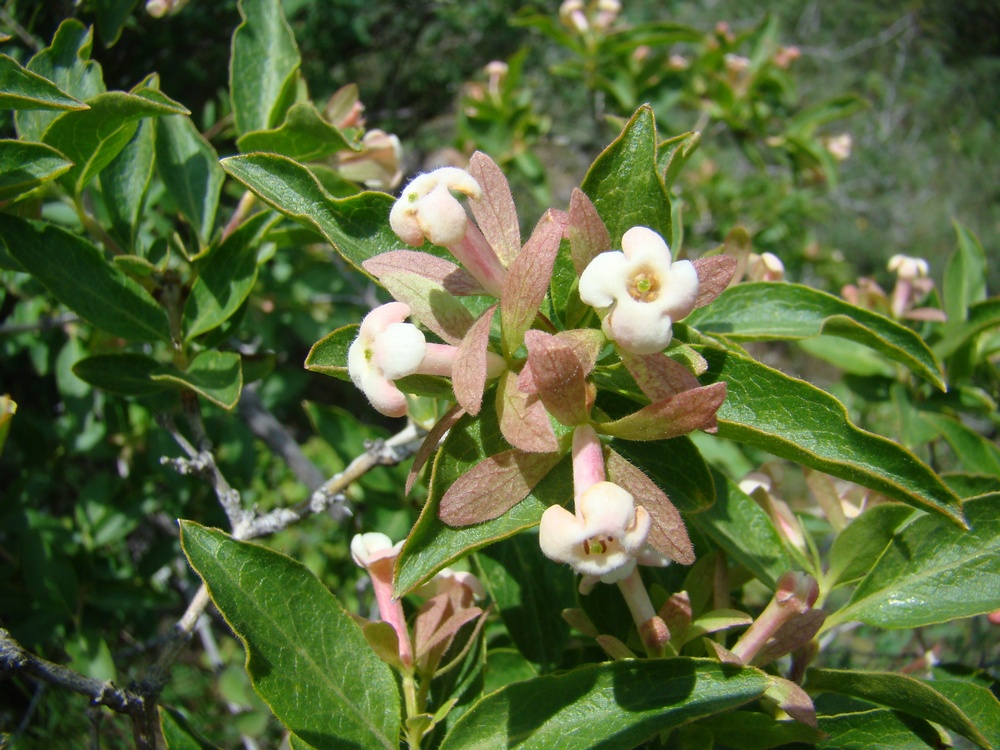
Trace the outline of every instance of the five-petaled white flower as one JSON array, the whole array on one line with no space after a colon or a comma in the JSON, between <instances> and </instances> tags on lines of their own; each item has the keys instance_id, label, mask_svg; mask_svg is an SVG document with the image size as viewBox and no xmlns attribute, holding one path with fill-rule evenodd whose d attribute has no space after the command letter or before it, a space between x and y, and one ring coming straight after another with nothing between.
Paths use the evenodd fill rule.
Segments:
<instances>
[{"instance_id":1,"label":"five-petaled white flower","mask_svg":"<svg viewBox=\"0 0 1000 750\"><path fill-rule=\"evenodd\" d=\"M543 514L539 529L539 543L544 554L555 561L569 564L578 573L599 578L606 583L613 583L624 579L634 570L637 557L645 546L651 526L651 516L642 506L636 507L632 494L613 483L605 481L593 484L575 499L576 515L558 505L550 506Z\"/></svg>"},{"instance_id":2,"label":"five-petaled white flower","mask_svg":"<svg viewBox=\"0 0 1000 750\"><path fill-rule=\"evenodd\" d=\"M399 302L391 302L372 310L363 320L357 337L348 350L348 372L356 387L363 391L374 408L385 416L400 417L407 413L407 401L405 396L391 381L415 373L423 361L427 350L426 340L422 332L414 325L403 322L410 314L410 306Z\"/></svg>"},{"instance_id":3,"label":"five-petaled white flower","mask_svg":"<svg viewBox=\"0 0 1000 750\"><path fill-rule=\"evenodd\" d=\"M586 303L598 308L612 308L604 318L602 327L606 336L614 341L623 349L636 354L649 354L663 350L672 341L672 323L685 317L693 310L698 292L698 273L690 261L671 262L671 251L659 234L646 227L633 227L623 235L621 252L604 252L595 257L581 275L579 286L580 297Z\"/></svg>"}]
</instances>

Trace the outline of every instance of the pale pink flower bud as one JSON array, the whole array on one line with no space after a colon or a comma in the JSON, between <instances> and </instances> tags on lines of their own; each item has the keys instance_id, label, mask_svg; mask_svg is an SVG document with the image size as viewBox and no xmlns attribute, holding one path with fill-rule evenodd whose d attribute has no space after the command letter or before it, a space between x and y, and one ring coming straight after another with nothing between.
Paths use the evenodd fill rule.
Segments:
<instances>
[{"instance_id":1,"label":"pale pink flower bud","mask_svg":"<svg viewBox=\"0 0 1000 750\"><path fill-rule=\"evenodd\" d=\"M393 597L393 571L395 560L401 549L403 541L393 545L388 536L377 531L355 535L352 539L350 546L352 558L357 565L365 569L370 575L381 619L390 624L396 632L398 640L400 660L406 665L412 664L413 654L409 633L401 603Z\"/></svg>"},{"instance_id":2,"label":"pale pink flower bud","mask_svg":"<svg viewBox=\"0 0 1000 750\"><path fill-rule=\"evenodd\" d=\"M748 254L746 274L749 281L780 281L784 279L785 270L782 261L775 255L769 252L761 254L753 253Z\"/></svg>"},{"instance_id":3,"label":"pale pink flower bud","mask_svg":"<svg viewBox=\"0 0 1000 750\"><path fill-rule=\"evenodd\" d=\"M479 184L465 171L452 167L443 167L415 178L404 190L390 212L390 224L393 230L403 241L412 246L420 246L425 239L441 247L449 247L460 242L465 235L468 219L464 207L450 192L455 191L477 200L482 194Z\"/></svg>"},{"instance_id":4,"label":"pale pink flower bud","mask_svg":"<svg viewBox=\"0 0 1000 750\"><path fill-rule=\"evenodd\" d=\"M824 145L827 151L838 161L843 161L850 157L852 151L853 141L852 136L848 133L844 133L824 138Z\"/></svg>"},{"instance_id":5,"label":"pale pink flower bud","mask_svg":"<svg viewBox=\"0 0 1000 750\"><path fill-rule=\"evenodd\" d=\"M402 541L394 545L387 535L377 532L369 532L362 534L357 534L352 538L350 546L353 561L360 567L367 569L372 565L382 560L395 558L402 546Z\"/></svg>"},{"instance_id":6,"label":"pale pink flower bud","mask_svg":"<svg viewBox=\"0 0 1000 750\"><path fill-rule=\"evenodd\" d=\"M693 310L698 291L698 274L690 260L671 263L671 253L665 241L654 231L645 227L633 227L622 237L622 252L602 252L590 263L581 276L579 286L580 297L585 303L598 308L611 307L602 324L605 335L627 351L637 354L649 354L661 351L672 341L672 323L683 318Z\"/></svg>"},{"instance_id":7,"label":"pale pink flower bud","mask_svg":"<svg viewBox=\"0 0 1000 750\"><path fill-rule=\"evenodd\" d=\"M338 154L337 168L340 175L349 180L362 183L374 189L391 189L398 185L402 177L401 161L402 157L402 149L398 137L378 129L374 129L366 132L362 139L362 150L358 152L344 151Z\"/></svg>"},{"instance_id":8,"label":"pale pink flower bud","mask_svg":"<svg viewBox=\"0 0 1000 750\"><path fill-rule=\"evenodd\" d=\"M907 256L902 254L895 254L889 260L887 266L888 270L897 274L898 278L910 281L926 277L929 272L929 264L925 259Z\"/></svg>"},{"instance_id":9,"label":"pale pink flower bud","mask_svg":"<svg viewBox=\"0 0 1000 750\"><path fill-rule=\"evenodd\" d=\"M589 30L589 24L585 13L583 0L564 0L560 7L559 12L560 17L565 25L581 34L586 34Z\"/></svg>"},{"instance_id":10,"label":"pale pink flower bud","mask_svg":"<svg viewBox=\"0 0 1000 750\"><path fill-rule=\"evenodd\" d=\"M423 333L413 325L402 322L410 315L410 307L403 303L393 302L381 306L372 311L364 318L357 337L348 350L348 372L356 387L363 391L374 408L385 416L396 417L406 416L407 408L406 396L391 382L416 372L425 358L428 347Z\"/></svg>"}]
</instances>

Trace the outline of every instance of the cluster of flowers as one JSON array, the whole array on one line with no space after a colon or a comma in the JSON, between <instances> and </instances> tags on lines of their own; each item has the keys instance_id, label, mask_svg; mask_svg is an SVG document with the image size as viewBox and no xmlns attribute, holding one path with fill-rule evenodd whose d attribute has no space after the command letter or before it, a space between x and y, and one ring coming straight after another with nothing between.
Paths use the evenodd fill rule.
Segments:
<instances>
[{"instance_id":1,"label":"cluster of flowers","mask_svg":"<svg viewBox=\"0 0 1000 750\"><path fill-rule=\"evenodd\" d=\"M441 499L438 515L447 525L464 526L500 516L521 500L568 453L573 454L574 512L553 504L542 516L539 533L543 553L583 574L583 593L600 581L619 584L648 646L655 649L669 638L635 570L637 564L664 565L671 560L693 563L694 553L679 513L653 482L601 440L601 435L636 440L660 440L715 426L715 413L725 397L725 383L701 386L692 372L663 352L672 343L674 323L715 298L731 280L736 262L724 256L673 263L667 243L654 230L640 226L625 231L617 251L592 202L576 190L568 212L548 210L523 247L510 189L498 166L483 154L475 154L467 172L450 166L416 177L404 190L390 213L391 227L404 244L419 248L426 242L450 252L458 266L438 251L396 250L369 259L363 266L397 299L368 313L348 353L349 376L380 413L398 418L407 414L406 378L420 375L450 378L456 406L432 429L411 473L410 484L443 435L464 414L479 414L488 382L497 381L496 402L501 432L512 449L484 459L451 485ZM561 329L543 311L560 245L566 239L577 276L575 292L583 306L592 308L601 327ZM651 404L615 420L594 407L597 389L592 376L599 360L611 357L609 345ZM489 297L494 301L476 318L459 297ZM467 197L474 222L456 195ZM697 355L687 348L687 361L697 361ZM443 342L427 341L426 330Z\"/></svg>"}]
</instances>

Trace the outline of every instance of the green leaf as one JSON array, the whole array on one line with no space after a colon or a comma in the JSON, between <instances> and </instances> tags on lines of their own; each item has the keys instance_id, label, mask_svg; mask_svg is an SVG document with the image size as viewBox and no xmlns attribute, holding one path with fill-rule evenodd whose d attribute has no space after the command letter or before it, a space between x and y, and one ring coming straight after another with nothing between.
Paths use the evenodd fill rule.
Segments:
<instances>
[{"instance_id":1,"label":"green leaf","mask_svg":"<svg viewBox=\"0 0 1000 750\"><path fill-rule=\"evenodd\" d=\"M283 14L280 0L241 0L239 8L243 21L233 35L230 68L230 86L235 126L240 135L275 127L281 120L294 95L300 58L294 35Z\"/></svg>"},{"instance_id":2,"label":"green leaf","mask_svg":"<svg viewBox=\"0 0 1000 750\"><path fill-rule=\"evenodd\" d=\"M22 141L0 140L0 201L12 200L68 171L72 166L72 162L55 149L44 144Z\"/></svg>"},{"instance_id":3,"label":"green leaf","mask_svg":"<svg viewBox=\"0 0 1000 750\"><path fill-rule=\"evenodd\" d=\"M921 412L920 417L923 421L928 422L943 436L960 460L965 472L1000 475L1000 450L996 443L984 437L957 419L940 414L928 412Z\"/></svg>"},{"instance_id":4,"label":"green leaf","mask_svg":"<svg viewBox=\"0 0 1000 750\"><path fill-rule=\"evenodd\" d=\"M622 132L597 158L584 178L582 189L592 201L606 225L614 247L620 247L621 238L625 231L635 226L646 226L657 232L668 242L672 236L670 199L657 165L657 137L653 111L649 105L643 105L635 113Z\"/></svg>"},{"instance_id":5,"label":"green leaf","mask_svg":"<svg viewBox=\"0 0 1000 750\"><path fill-rule=\"evenodd\" d=\"M9 215L0 215L0 234L11 256L46 287L58 300L89 322L113 335L132 341L170 340L170 329L165 311L141 286L105 260L99 249L82 238L48 224L33 224Z\"/></svg>"},{"instance_id":6,"label":"green leaf","mask_svg":"<svg viewBox=\"0 0 1000 750\"><path fill-rule=\"evenodd\" d=\"M194 230L203 246L207 244L212 235L224 174L218 163L218 157L214 149L201 135L189 117L175 116L162 118L156 125L156 166L161 179L181 213Z\"/></svg>"},{"instance_id":7,"label":"green leaf","mask_svg":"<svg viewBox=\"0 0 1000 750\"><path fill-rule=\"evenodd\" d=\"M105 91L101 66L96 62L89 59L93 44L92 31L76 19L66 19L61 23L54 36L51 45L35 55L27 64L26 69L50 81L63 93L82 101ZM46 111L18 111L15 117L17 132L23 140L38 141L51 122L59 116L58 112Z\"/></svg>"},{"instance_id":8,"label":"green leaf","mask_svg":"<svg viewBox=\"0 0 1000 750\"><path fill-rule=\"evenodd\" d=\"M221 163L225 171L255 193L267 204L300 223L317 231L347 260L360 270L362 262L376 255L398 248L401 242L390 228L387 218L395 199L385 193L367 192L341 199L335 199L326 192L308 169L287 158L266 154L251 154L223 159Z\"/></svg>"},{"instance_id":9,"label":"green leaf","mask_svg":"<svg viewBox=\"0 0 1000 750\"><path fill-rule=\"evenodd\" d=\"M215 746L200 737L185 718L178 711L162 706L158 706L161 729L167 750L218 750Z\"/></svg>"},{"instance_id":10,"label":"green leaf","mask_svg":"<svg viewBox=\"0 0 1000 750\"><path fill-rule=\"evenodd\" d=\"M898 532L871 571L858 586L848 604L827 619L825 629L842 622L859 621L885 628L916 627L994 611L1000 598L1000 492L967 500L963 507L971 529L965 532L937 514L921 517Z\"/></svg>"},{"instance_id":11,"label":"green leaf","mask_svg":"<svg viewBox=\"0 0 1000 750\"><path fill-rule=\"evenodd\" d=\"M100 172L99 179L112 229L128 248L133 248L137 229L153 172L154 160L154 123L149 119L140 122L131 139L113 160Z\"/></svg>"},{"instance_id":12,"label":"green leaf","mask_svg":"<svg viewBox=\"0 0 1000 750\"><path fill-rule=\"evenodd\" d=\"M275 153L300 162L319 161L341 150L357 150L345 137L341 131L326 121L312 102L297 102L290 109L280 127L274 129L253 131L242 136L236 141L240 152L246 153L258 151Z\"/></svg>"},{"instance_id":13,"label":"green leaf","mask_svg":"<svg viewBox=\"0 0 1000 750\"><path fill-rule=\"evenodd\" d=\"M878 376L895 380L897 375L897 368L888 360L863 344L829 335L823 335L812 338L798 340L798 347L810 355L833 365L843 372L864 377Z\"/></svg>"},{"instance_id":14,"label":"green leaf","mask_svg":"<svg viewBox=\"0 0 1000 750\"><path fill-rule=\"evenodd\" d=\"M397 594L406 593L426 580L443 567L486 545L537 525L546 507L553 502L561 502L572 495L571 465L568 459L564 460L543 479L526 498L500 517L470 526L455 528L445 525L438 517L438 508L442 497L455 481L485 458L510 449L500 431L493 398L487 396L477 419L465 414L450 430L435 458L428 497L420 516L406 540L397 561L395 588Z\"/></svg>"},{"instance_id":15,"label":"green leaf","mask_svg":"<svg viewBox=\"0 0 1000 750\"><path fill-rule=\"evenodd\" d=\"M813 745L821 739L824 735L816 729L796 721L779 721L765 713L746 711L737 711L717 715L698 723L711 730L716 741L720 744L736 750L766 750L795 742Z\"/></svg>"},{"instance_id":16,"label":"green leaf","mask_svg":"<svg viewBox=\"0 0 1000 750\"><path fill-rule=\"evenodd\" d=\"M673 504L682 512L697 513L710 507L716 501L716 491L710 469L689 437L683 436L668 440L651 442L637 442L614 439L611 444L612 448L646 473L668 496Z\"/></svg>"},{"instance_id":17,"label":"green leaf","mask_svg":"<svg viewBox=\"0 0 1000 750\"><path fill-rule=\"evenodd\" d=\"M163 391L168 385L153 380L152 376L160 371L161 363L145 355L133 353L94 355L77 361L73 366L73 373L86 382L105 391L127 397L151 395Z\"/></svg>"},{"instance_id":18,"label":"green leaf","mask_svg":"<svg viewBox=\"0 0 1000 750\"><path fill-rule=\"evenodd\" d=\"M823 334L836 336L860 343L901 364L933 383L942 390L946 388L941 367L931 351L916 333L888 318L852 305L822 291L790 283L759 282L739 284L728 289L711 304L694 311L684 322L704 333L723 336L737 341L792 340L814 337Z\"/></svg>"},{"instance_id":19,"label":"green leaf","mask_svg":"<svg viewBox=\"0 0 1000 750\"><path fill-rule=\"evenodd\" d=\"M54 120L42 136L42 140L60 151L74 162L74 166L61 180L77 196L92 178L111 162L132 138L142 118L177 113L178 107L137 93L109 92L96 95L87 100L90 109L64 113Z\"/></svg>"},{"instance_id":20,"label":"green leaf","mask_svg":"<svg viewBox=\"0 0 1000 750\"><path fill-rule=\"evenodd\" d=\"M539 665L543 671L550 671L558 665L569 636L569 626L561 616L561 610L575 606L575 574L566 566L547 570L551 563L542 555L536 534L526 533L515 535L490 546L476 554L483 584L499 610L509 634L525 658ZM546 570L546 575L539 575L540 570Z\"/></svg>"},{"instance_id":21,"label":"green leaf","mask_svg":"<svg viewBox=\"0 0 1000 750\"><path fill-rule=\"evenodd\" d=\"M986 297L987 264L984 250L978 239L967 229L958 222L954 222L958 245L956 252L949 258L944 277L944 309L950 323L965 321L969 315L969 308L975 303L983 301Z\"/></svg>"},{"instance_id":22,"label":"green leaf","mask_svg":"<svg viewBox=\"0 0 1000 750\"><path fill-rule=\"evenodd\" d=\"M264 547L234 540L220 531L208 529L189 521L181 521L182 546L191 564L205 582L214 602L247 650L246 668L255 689L283 724L315 748L378 747L397 750L400 716L399 694L393 673L369 648L357 625L323 583L298 562Z\"/></svg>"},{"instance_id":23,"label":"green leaf","mask_svg":"<svg viewBox=\"0 0 1000 750\"><path fill-rule=\"evenodd\" d=\"M482 698L457 721L441 745L441 750L472 750L503 747L536 748L543 750L567 750L603 747L633 747L658 733L742 705L762 695L772 680L754 668L739 668L706 660L678 658L615 662L582 667L556 675L548 675L509 685Z\"/></svg>"},{"instance_id":24,"label":"green leaf","mask_svg":"<svg viewBox=\"0 0 1000 750\"><path fill-rule=\"evenodd\" d=\"M669 189L673 184L682 169L692 156L700 144L701 136L700 132L689 132L671 138L659 144L657 151L657 165L662 173L665 186Z\"/></svg>"},{"instance_id":25,"label":"green leaf","mask_svg":"<svg viewBox=\"0 0 1000 750\"><path fill-rule=\"evenodd\" d=\"M727 381L727 397L718 413L720 437L730 438L836 477L857 483L905 503L942 514L958 524L963 524L959 500L934 472L909 451L888 439L860 429L850 422L844 405L832 396L807 382L791 377L736 352L696 347L709 363L709 369L701 378L702 382Z\"/></svg>"},{"instance_id":26,"label":"green leaf","mask_svg":"<svg viewBox=\"0 0 1000 750\"><path fill-rule=\"evenodd\" d=\"M943 746L939 732L928 722L901 712L884 709L873 710L818 717L819 728L830 737L817 745L823 750L937 750Z\"/></svg>"},{"instance_id":27,"label":"green leaf","mask_svg":"<svg viewBox=\"0 0 1000 750\"><path fill-rule=\"evenodd\" d=\"M859 579L870 571L891 540L894 532L903 522L913 514L913 509L908 505L885 504L869 508L854 520L835 538L829 553L829 566L826 579L830 587Z\"/></svg>"},{"instance_id":28,"label":"green leaf","mask_svg":"<svg viewBox=\"0 0 1000 750\"><path fill-rule=\"evenodd\" d=\"M957 706L980 731L994 749L1000 747L1000 702L990 690L980 685L959 680L937 680L926 683Z\"/></svg>"},{"instance_id":29,"label":"green leaf","mask_svg":"<svg viewBox=\"0 0 1000 750\"><path fill-rule=\"evenodd\" d=\"M105 47L109 48L117 42L124 26L129 18L138 0L96 0L97 27Z\"/></svg>"},{"instance_id":30,"label":"green leaf","mask_svg":"<svg viewBox=\"0 0 1000 750\"><path fill-rule=\"evenodd\" d=\"M75 110L86 109L87 105L59 89L56 85L44 77L28 70L6 55L0 55L0 109L17 110Z\"/></svg>"},{"instance_id":31,"label":"green leaf","mask_svg":"<svg viewBox=\"0 0 1000 750\"><path fill-rule=\"evenodd\" d=\"M352 324L335 330L315 343L310 350L305 362L306 369L335 377L342 380L350 381L347 366L348 351L351 344L357 336L360 325Z\"/></svg>"},{"instance_id":32,"label":"green leaf","mask_svg":"<svg viewBox=\"0 0 1000 750\"><path fill-rule=\"evenodd\" d=\"M768 515L755 501L739 489L737 485L719 472L712 470L716 495L715 504L702 512L689 516L690 522L701 530L726 551L731 558L741 564L773 590L780 575L796 568Z\"/></svg>"},{"instance_id":33,"label":"green leaf","mask_svg":"<svg viewBox=\"0 0 1000 750\"><path fill-rule=\"evenodd\" d=\"M973 741L981 747L989 749L990 744L970 718L954 703L936 690L933 682L923 681L901 674L890 672L868 672L828 669L809 669L807 675L806 687L812 691L816 690L832 692L851 696L905 712L926 720L935 722Z\"/></svg>"},{"instance_id":34,"label":"green leaf","mask_svg":"<svg viewBox=\"0 0 1000 750\"><path fill-rule=\"evenodd\" d=\"M172 383L191 390L201 395L225 409L232 409L238 403L243 384L240 354L210 350L198 354L183 372L173 367L164 367L158 372L150 377L155 381Z\"/></svg>"},{"instance_id":35,"label":"green leaf","mask_svg":"<svg viewBox=\"0 0 1000 750\"><path fill-rule=\"evenodd\" d=\"M953 321L950 319L943 332L941 339L934 347L936 353L942 357L947 357L969 342L983 331L1000 326L1000 298L992 297L986 300L971 305L967 311L967 317Z\"/></svg>"},{"instance_id":36,"label":"green leaf","mask_svg":"<svg viewBox=\"0 0 1000 750\"><path fill-rule=\"evenodd\" d=\"M194 283L185 304L183 314L185 337L189 340L218 326L235 314L249 294L257 278L257 253L260 243L267 232L280 218L271 212L263 212L254 216L237 229L209 254L205 264Z\"/></svg>"}]
</instances>

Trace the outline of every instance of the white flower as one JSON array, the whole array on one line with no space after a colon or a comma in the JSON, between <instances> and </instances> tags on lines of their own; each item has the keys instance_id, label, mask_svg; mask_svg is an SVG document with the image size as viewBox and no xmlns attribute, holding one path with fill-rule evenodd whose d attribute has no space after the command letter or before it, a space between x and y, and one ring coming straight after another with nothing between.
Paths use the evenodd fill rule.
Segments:
<instances>
[{"instance_id":1,"label":"white flower","mask_svg":"<svg viewBox=\"0 0 1000 750\"><path fill-rule=\"evenodd\" d=\"M410 307L403 303L393 302L381 306L370 312L362 322L358 336L348 350L348 371L353 382L366 396L375 409L386 416L403 417L407 411L406 397L391 381L415 373L423 361L427 350L426 340L422 332L413 325L402 322L410 315Z\"/></svg>"},{"instance_id":2,"label":"white flower","mask_svg":"<svg viewBox=\"0 0 1000 750\"><path fill-rule=\"evenodd\" d=\"M403 241L412 246L420 246L425 238L435 245L449 247L460 242L465 235L468 221L464 206L451 194L452 190L477 200L483 195L478 182L464 171L455 167L443 167L428 173L420 175L408 184L390 212L390 224L393 230Z\"/></svg>"},{"instance_id":3,"label":"white flower","mask_svg":"<svg viewBox=\"0 0 1000 750\"><path fill-rule=\"evenodd\" d=\"M597 308L612 307L603 322L604 334L624 349L636 354L649 354L663 350L672 340L672 323L685 317L693 310L698 290L698 274L690 261L672 263L670 250L660 235L647 227L632 227L622 237L622 252L602 252L586 268L580 278L579 293L584 302Z\"/></svg>"},{"instance_id":4,"label":"white flower","mask_svg":"<svg viewBox=\"0 0 1000 750\"><path fill-rule=\"evenodd\" d=\"M571 565L575 571L584 575L598 577L605 583L611 583L624 579L634 570L637 556L644 549L651 525L651 518L644 507L635 507L633 495L617 485L607 481L596 483L583 492L575 501L576 515L558 505L550 506L543 514L539 529L539 542L543 553L551 559Z\"/></svg>"},{"instance_id":5,"label":"white flower","mask_svg":"<svg viewBox=\"0 0 1000 750\"><path fill-rule=\"evenodd\" d=\"M888 260L887 269L891 272L895 272L899 278L910 281L928 276L929 270L929 264L925 259L907 256L900 254L895 254Z\"/></svg>"},{"instance_id":6,"label":"white flower","mask_svg":"<svg viewBox=\"0 0 1000 750\"><path fill-rule=\"evenodd\" d=\"M369 532L362 534L358 534L353 537L350 546L352 558L358 566L367 569L380 560L395 557L401 548L402 541L394 545L387 535L377 532Z\"/></svg>"}]
</instances>

